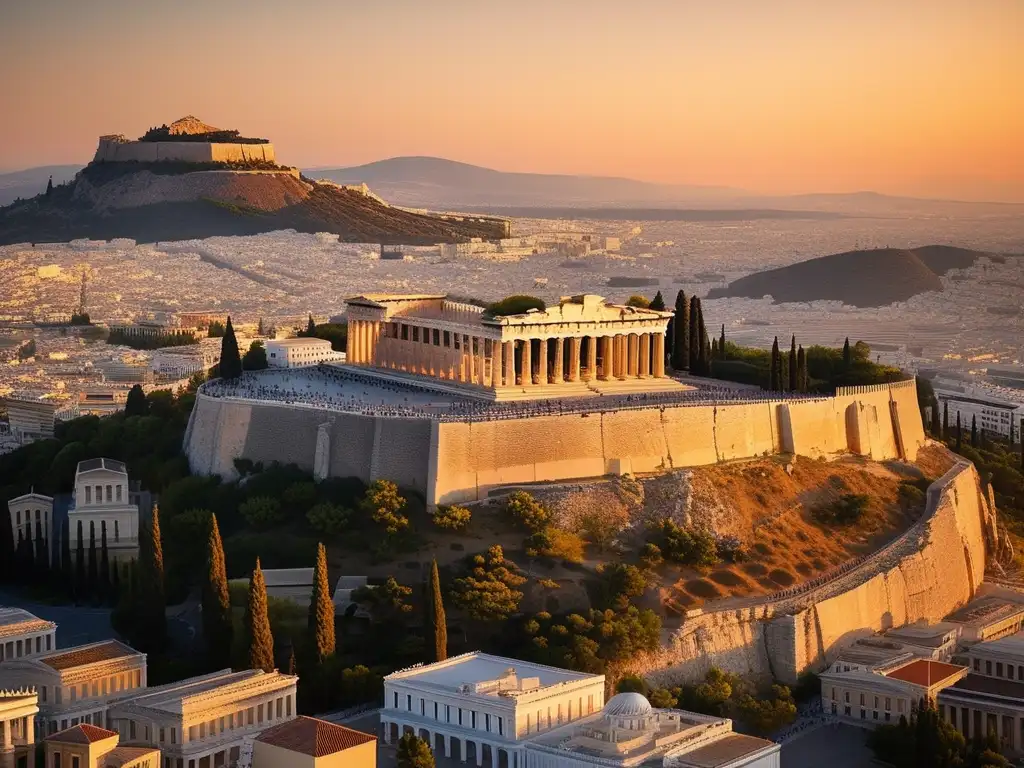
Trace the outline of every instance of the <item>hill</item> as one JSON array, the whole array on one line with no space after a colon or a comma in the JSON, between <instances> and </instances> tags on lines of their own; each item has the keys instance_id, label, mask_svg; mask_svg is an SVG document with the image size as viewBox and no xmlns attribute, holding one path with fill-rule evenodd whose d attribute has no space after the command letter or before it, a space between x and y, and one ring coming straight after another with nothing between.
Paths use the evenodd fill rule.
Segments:
<instances>
[{"instance_id":1,"label":"hill","mask_svg":"<svg viewBox=\"0 0 1024 768\"><path fill-rule=\"evenodd\" d=\"M71 180L82 169L83 165L48 165L12 172L0 174L0 206L6 206L20 198L25 199L30 198L44 191L51 176L55 185L62 184Z\"/></svg>"},{"instance_id":2,"label":"hill","mask_svg":"<svg viewBox=\"0 0 1024 768\"><path fill-rule=\"evenodd\" d=\"M106 239L121 237L150 241L232 235L248 235L289 228L304 232L332 232L344 240L396 244L425 244L463 241L475 237L490 239L505 236L505 221L486 216L458 217L412 212L390 206L374 196L328 183L315 183L286 168L256 170L197 164L159 163L100 163L87 166L65 185L56 187L50 198L41 195L0 208L0 243L68 241L79 238Z\"/></svg>"},{"instance_id":3,"label":"hill","mask_svg":"<svg viewBox=\"0 0 1024 768\"><path fill-rule=\"evenodd\" d=\"M776 303L831 300L858 307L876 307L906 300L920 293L944 289L940 277L951 269L971 266L984 253L945 246L927 246L914 249L880 249L848 252L826 256L746 276L733 282L726 287L712 290L707 298L741 297L757 299L770 294Z\"/></svg>"}]
</instances>

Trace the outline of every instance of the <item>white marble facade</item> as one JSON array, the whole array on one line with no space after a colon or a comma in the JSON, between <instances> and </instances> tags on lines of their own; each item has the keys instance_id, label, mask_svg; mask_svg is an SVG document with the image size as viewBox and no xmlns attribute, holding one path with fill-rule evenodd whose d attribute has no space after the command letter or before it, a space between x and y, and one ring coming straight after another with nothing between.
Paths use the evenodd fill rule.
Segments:
<instances>
[{"instance_id":1,"label":"white marble facade","mask_svg":"<svg viewBox=\"0 0 1024 768\"><path fill-rule=\"evenodd\" d=\"M68 512L70 549L72 553L77 552L79 521L82 529L83 550L87 551L93 536L98 550L105 532L110 561L125 562L137 556L139 543L139 510L137 505L130 500L128 474L123 462L105 458L80 461L76 471L73 503Z\"/></svg>"}]
</instances>

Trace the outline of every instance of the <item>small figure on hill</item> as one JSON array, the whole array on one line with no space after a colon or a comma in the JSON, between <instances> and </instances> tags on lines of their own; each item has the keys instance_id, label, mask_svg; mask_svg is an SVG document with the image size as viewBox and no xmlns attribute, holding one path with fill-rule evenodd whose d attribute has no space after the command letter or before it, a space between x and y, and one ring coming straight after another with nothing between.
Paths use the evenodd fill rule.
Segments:
<instances>
[{"instance_id":1,"label":"small figure on hill","mask_svg":"<svg viewBox=\"0 0 1024 768\"><path fill-rule=\"evenodd\" d=\"M52 174L48 181L45 193L45 198L50 198L53 192Z\"/></svg>"}]
</instances>

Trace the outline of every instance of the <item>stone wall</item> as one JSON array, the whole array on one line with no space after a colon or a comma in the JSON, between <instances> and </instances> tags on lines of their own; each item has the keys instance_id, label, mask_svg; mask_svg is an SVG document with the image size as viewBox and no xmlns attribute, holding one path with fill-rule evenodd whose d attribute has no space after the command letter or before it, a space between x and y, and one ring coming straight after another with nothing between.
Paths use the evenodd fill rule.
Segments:
<instances>
[{"instance_id":1,"label":"stone wall","mask_svg":"<svg viewBox=\"0 0 1024 768\"><path fill-rule=\"evenodd\" d=\"M916 525L881 550L835 578L806 590L796 589L760 600L748 600L728 610L690 612L680 629L671 634L661 652L634 659L627 671L642 674L656 684L677 684L701 679L713 665L740 674L777 678L792 685L803 672L823 669L839 650L864 635L921 620L935 622L972 599L983 578L985 563L985 518L990 515L975 466L961 461L929 488L927 513Z\"/></svg>"},{"instance_id":2,"label":"stone wall","mask_svg":"<svg viewBox=\"0 0 1024 768\"><path fill-rule=\"evenodd\" d=\"M189 142L157 142L123 141L113 138L102 137L92 162L190 162L194 163L225 162L237 163L258 161L272 163L276 162L273 144L252 144Z\"/></svg>"}]
</instances>

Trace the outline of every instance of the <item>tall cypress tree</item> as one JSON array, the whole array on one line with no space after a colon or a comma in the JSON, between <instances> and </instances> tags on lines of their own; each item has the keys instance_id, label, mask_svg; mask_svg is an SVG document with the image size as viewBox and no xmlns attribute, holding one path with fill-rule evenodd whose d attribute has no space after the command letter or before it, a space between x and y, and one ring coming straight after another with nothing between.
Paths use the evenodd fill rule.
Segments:
<instances>
[{"instance_id":1,"label":"tall cypress tree","mask_svg":"<svg viewBox=\"0 0 1024 768\"><path fill-rule=\"evenodd\" d=\"M689 366L689 328L690 324L689 313L689 304L683 290L678 290L675 302L675 316L673 320L673 338L671 367L678 371L687 370Z\"/></svg>"},{"instance_id":2,"label":"tall cypress tree","mask_svg":"<svg viewBox=\"0 0 1024 768\"><path fill-rule=\"evenodd\" d=\"M81 601L87 594L86 564L84 543L83 524L82 520L77 520L77 534L75 568L75 592L76 602Z\"/></svg>"},{"instance_id":3,"label":"tall cypress tree","mask_svg":"<svg viewBox=\"0 0 1024 768\"><path fill-rule=\"evenodd\" d=\"M770 365L769 387L770 391L775 392L781 391L781 360L777 335L774 340L771 352Z\"/></svg>"},{"instance_id":4,"label":"tall cypress tree","mask_svg":"<svg viewBox=\"0 0 1024 768\"><path fill-rule=\"evenodd\" d=\"M949 432L949 424L948 401L944 401L943 406L943 412L942 429L941 438L944 440L948 438Z\"/></svg>"},{"instance_id":5,"label":"tall cypress tree","mask_svg":"<svg viewBox=\"0 0 1024 768\"><path fill-rule=\"evenodd\" d=\"M311 313L309 313L306 331L306 336L311 337L315 335L316 328L316 324L314 319Z\"/></svg>"},{"instance_id":6,"label":"tall cypress tree","mask_svg":"<svg viewBox=\"0 0 1024 768\"><path fill-rule=\"evenodd\" d=\"M970 443L972 447L977 447L978 443L978 433L976 419L976 415L972 415L971 430Z\"/></svg>"},{"instance_id":7,"label":"tall cypress tree","mask_svg":"<svg viewBox=\"0 0 1024 768\"><path fill-rule=\"evenodd\" d=\"M34 564L31 541L25 534L23 530L19 528L18 532L17 555L16 559L18 563L16 576L19 582L31 582L33 578Z\"/></svg>"},{"instance_id":8,"label":"tall cypress tree","mask_svg":"<svg viewBox=\"0 0 1024 768\"><path fill-rule=\"evenodd\" d=\"M699 375L699 358L702 341L699 335L699 325L700 301L697 296L692 296L690 300L689 325L688 331L689 363L689 369L694 375Z\"/></svg>"},{"instance_id":9,"label":"tall cypress tree","mask_svg":"<svg viewBox=\"0 0 1024 768\"><path fill-rule=\"evenodd\" d=\"M1020 438L1019 442L1021 447L1021 457L1020 470L1023 475L1024 473L1024 417L1021 417L1020 422L1020 426L1019 433Z\"/></svg>"},{"instance_id":10,"label":"tall cypress tree","mask_svg":"<svg viewBox=\"0 0 1024 768\"><path fill-rule=\"evenodd\" d=\"M797 351L797 366L798 370L797 379L797 391L801 393L806 393L808 389L807 374L807 359L805 351L801 344Z\"/></svg>"},{"instance_id":11,"label":"tall cypress tree","mask_svg":"<svg viewBox=\"0 0 1024 768\"><path fill-rule=\"evenodd\" d=\"M202 593L202 625L209 661L216 669L230 667L233 629L230 599L224 552L216 516L211 515L207 547L207 576Z\"/></svg>"},{"instance_id":12,"label":"tall cypress tree","mask_svg":"<svg viewBox=\"0 0 1024 768\"><path fill-rule=\"evenodd\" d=\"M843 364L844 368L848 369L852 363L852 353L848 336L846 337L843 348L842 354Z\"/></svg>"},{"instance_id":13,"label":"tall cypress tree","mask_svg":"<svg viewBox=\"0 0 1024 768\"><path fill-rule=\"evenodd\" d=\"M649 306L650 309L658 311L665 311L666 307L663 296L659 289Z\"/></svg>"},{"instance_id":14,"label":"tall cypress tree","mask_svg":"<svg viewBox=\"0 0 1024 768\"><path fill-rule=\"evenodd\" d=\"M62 585L65 591L66 596L73 599L75 594L74 572L71 555L69 520L65 515L62 523L61 532L61 545L60 564Z\"/></svg>"},{"instance_id":15,"label":"tall cypress tree","mask_svg":"<svg viewBox=\"0 0 1024 768\"><path fill-rule=\"evenodd\" d=\"M245 622L249 647L248 662L249 669L262 669L268 673L274 670L273 638L268 617L266 587L258 557L249 582Z\"/></svg>"},{"instance_id":16,"label":"tall cypress tree","mask_svg":"<svg viewBox=\"0 0 1024 768\"><path fill-rule=\"evenodd\" d=\"M119 565L116 560L111 563L110 574L110 603L116 606L120 598L121 592L121 581Z\"/></svg>"},{"instance_id":17,"label":"tall cypress tree","mask_svg":"<svg viewBox=\"0 0 1024 768\"><path fill-rule=\"evenodd\" d=\"M154 504L151 520L144 527L144 534L140 548L139 582L136 591L136 615L140 632L140 644L144 646L139 650L158 651L164 647L167 635L166 622L165 574L159 514L159 508Z\"/></svg>"},{"instance_id":18,"label":"tall cypress tree","mask_svg":"<svg viewBox=\"0 0 1024 768\"><path fill-rule=\"evenodd\" d=\"M726 342L725 329L724 322L721 326L721 330L718 348L719 355L719 359L724 360L726 359L726 355L725 346Z\"/></svg>"},{"instance_id":19,"label":"tall cypress tree","mask_svg":"<svg viewBox=\"0 0 1024 768\"><path fill-rule=\"evenodd\" d=\"M107 536L107 530L106 521L101 521L101 544L99 570L98 592L100 598L104 603L109 602L111 598L110 579L110 565Z\"/></svg>"},{"instance_id":20,"label":"tall cypress tree","mask_svg":"<svg viewBox=\"0 0 1024 768\"><path fill-rule=\"evenodd\" d=\"M433 631L434 645L434 661L442 661L448 658L448 649L446 617L443 601L437 564L436 559L434 559L431 566L429 595L430 605L429 621Z\"/></svg>"},{"instance_id":21,"label":"tall cypress tree","mask_svg":"<svg viewBox=\"0 0 1024 768\"><path fill-rule=\"evenodd\" d=\"M95 529L94 521L90 521L89 538L88 563L87 580L87 593L90 599L94 599L97 597L98 581L98 568Z\"/></svg>"},{"instance_id":22,"label":"tall cypress tree","mask_svg":"<svg viewBox=\"0 0 1024 768\"><path fill-rule=\"evenodd\" d=\"M35 524L34 557L36 570L41 580L47 578L47 574L49 569L49 554L46 541L43 536L41 521L37 520ZM3 524L1 520L0 524Z\"/></svg>"},{"instance_id":23,"label":"tall cypress tree","mask_svg":"<svg viewBox=\"0 0 1024 768\"><path fill-rule=\"evenodd\" d=\"M788 385L789 391L794 392L798 391L798 372L797 349L795 334L792 334L791 347L788 362Z\"/></svg>"},{"instance_id":24,"label":"tall cypress tree","mask_svg":"<svg viewBox=\"0 0 1024 768\"><path fill-rule=\"evenodd\" d=\"M319 542L313 580L313 586L308 621L309 634L313 641L315 657L320 662L335 653L336 647L334 606L329 586L326 551L323 544Z\"/></svg>"},{"instance_id":25,"label":"tall cypress tree","mask_svg":"<svg viewBox=\"0 0 1024 768\"><path fill-rule=\"evenodd\" d=\"M230 316L226 320L225 332L221 342L220 374L221 378L228 379L238 378L242 371L241 359L235 334Z\"/></svg>"},{"instance_id":26,"label":"tall cypress tree","mask_svg":"<svg viewBox=\"0 0 1024 768\"><path fill-rule=\"evenodd\" d=\"M17 552L13 526L9 524L8 519L0 520L0 583L15 581Z\"/></svg>"},{"instance_id":27,"label":"tall cypress tree","mask_svg":"<svg viewBox=\"0 0 1024 768\"><path fill-rule=\"evenodd\" d=\"M956 434L955 449L957 453L960 453L962 449L962 430L961 415L958 409L957 413L956 424Z\"/></svg>"},{"instance_id":28,"label":"tall cypress tree","mask_svg":"<svg viewBox=\"0 0 1024 768\"><path fill-rule=\"evenodd\" d=\"M941 435L941 426L938 406L936 402L931 409L931 430L933 438L938 439Z\"/></svg>"}]
</instances>

